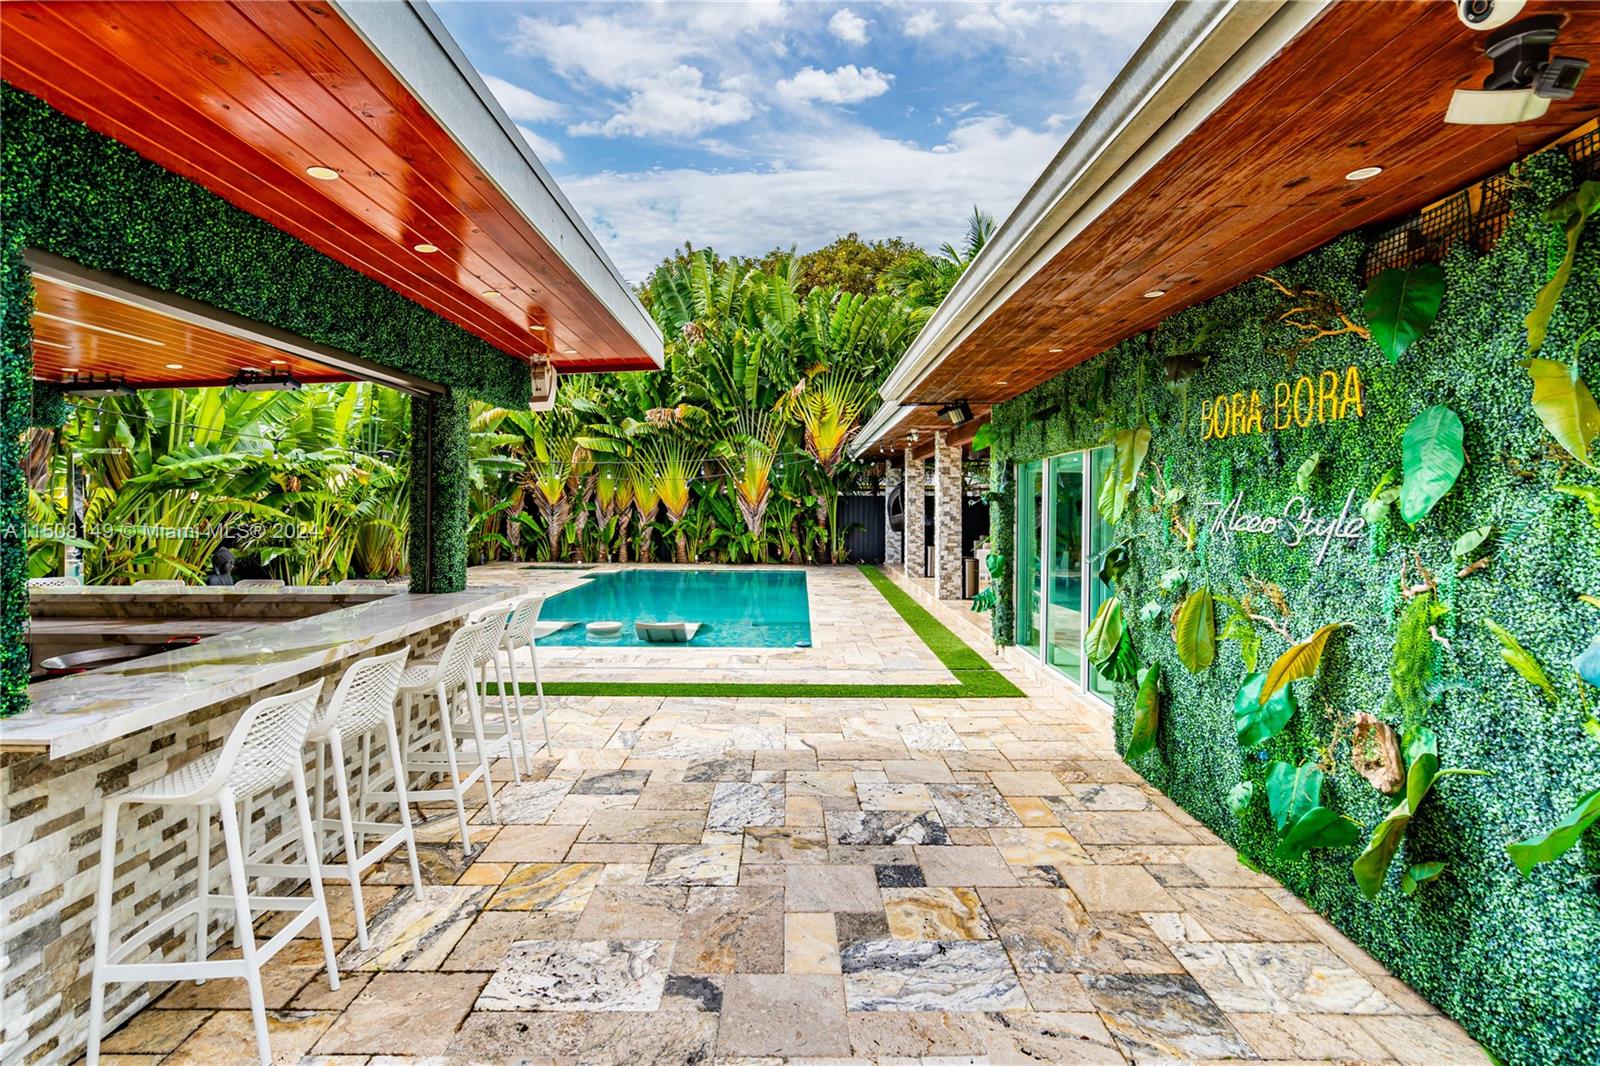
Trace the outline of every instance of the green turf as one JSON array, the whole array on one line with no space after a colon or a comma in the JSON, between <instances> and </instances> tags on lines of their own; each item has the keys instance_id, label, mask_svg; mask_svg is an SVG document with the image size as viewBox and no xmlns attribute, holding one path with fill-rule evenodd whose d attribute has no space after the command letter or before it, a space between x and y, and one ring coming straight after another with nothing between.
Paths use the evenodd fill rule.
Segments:
<instances>
[{"instance_id":1,"label":"green turf","mask_svg":"<svg viewBox=\"0 0 1600 1066\"><path fill-rule=\"evenodd\" d=\"M982 657L874 566L864 565L858 568L957 680L952 684L787 684L711 682L546 682L543 687L547 695L795 698L813 699L880 698L970 699L1019 697L1024 694ZM534 692L532 683L522 684L525 693Z\"/></svg>"}]
</instances>

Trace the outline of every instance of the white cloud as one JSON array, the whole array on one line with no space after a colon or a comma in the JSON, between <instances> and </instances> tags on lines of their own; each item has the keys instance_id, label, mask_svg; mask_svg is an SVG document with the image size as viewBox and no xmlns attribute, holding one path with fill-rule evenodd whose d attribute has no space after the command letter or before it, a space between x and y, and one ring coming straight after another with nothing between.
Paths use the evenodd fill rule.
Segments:
<instances>
[{"instance_id":1,"label":"white cloud","mask_svg":"<svg viewBox=\"0 0 1600 1066\"><path fill-rule=\"evenodd\" d=\"M512 120L520 121L543 122L559 117L563 109L557 103L510 82L492 75L484 75L484 82Z\"/></svg>"},{"instance_id":2,"label":"white cloud","mask_svg":"<svg viewBox=\"0 0 1600 1066\"><path fill-rule=\"evenodd\" d=\"M1018 127L1002 117L985 117L959 124L942 144L927 148L857 127L820 128L779 137L759 148L772 165L756 169L681 168L602 173L563 181L563 186L629 279L642 280L663 256L687 240L728 254L760 254L774 247L816 248L851 230L875 236L899 235L929 247L958 238L974 203L1003 217L1060 145L1057 134ZM917 189L914 197L893 194L893 190Z\"/></svg>"},{"instance_id":3,"label":"white cloud","mask_svg":"<svg viewBox=\"0 0 1600 1066\"><path fill-rule=\"evenodd\" d=\"M779 95L793 102L814 101L835 104L855 103L881 95L889 90L893 75L883 73L872 67L859 68L852 64L841 66L830 72L807 66L790 78L778 82L776 88Z\"/></svg>"},{"instance_id":4,"label":"white cloud","mask_svg":"<svg viewBox=\"0 0 1600 1066\"><path fill-rule=\"evenodd\" d=\"M705 85L703 72L695 67L680 65L660 75L639 80L624 105L605 121L581 123L568 128L573 135L630 136L691 136L712 128L743 122L754 115L755 107L750 98L736 88L713 88Z\"/></svg>"},{"instance_id":5,"label":"white cloud","mask_svg":"<svg viewBox=\"0 0 1600 1066\"><path fill-rule=\"evenodd\" d=\"M848 8L841 8L828 21L828 30L837 39L850 44L861 45L867 43L868 37L866 32L867 22Z\"/></svg>"},{"instance_id":6,"label":"white cloud","mask_svg":"<svg viewBox=\"0 0 1600 1066\"><path fill-rule=\"evenodd\" d=\"M908 36L915 38L921 38L931 35L940 28L941 22L937 14L931 9L924 9L916 12L909 17L903 25L903 32Z\"/></svg>"},{"instance_id":7,"label":"white cloud","mask_svg":"<svg viewBox=\"0 0 1600 1066\"><path fill-rule=\"evenodd\" d=\"M540 160L545 163L560 162L565 159L565 155L560 146L525 126L517 124L518 131Z\"/></svg>"},{"instance_id":8,"label":"white cloud","mask_svg":"<svg viewBox=\"0 0 1600 1066\"><path fill-rule=\"evenodd\" d=\"M608 88L625 88L636 83L639 78L671 70L702 50L699 45L687 36L658 33L654 27L622 17L589 16L569 22L554 22L525 16L518 18L510 49L515 53L545 59L558 74L580 77Z\"/></svg>"}]
</instances>

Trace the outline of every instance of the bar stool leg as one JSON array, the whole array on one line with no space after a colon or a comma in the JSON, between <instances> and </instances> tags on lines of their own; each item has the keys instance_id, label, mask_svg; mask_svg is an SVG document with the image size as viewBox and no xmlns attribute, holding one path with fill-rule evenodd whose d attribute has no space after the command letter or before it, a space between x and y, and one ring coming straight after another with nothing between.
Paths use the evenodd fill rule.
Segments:
<instances>
[{"instance_id":1,"label":"bar stool leg","mask_svg":"<svg viewBox=\"0 0 1600 1066\"><path fill-rule=\"evenodd\" d=\"M441 723L441 735L448 765L451 785L461 831L463 852L470 848L469 829L463 801L463 792L451 720L452 705L441 684L435 688Z\"/></svg>"},{"instance_id":2,"label":"bar stool leg","mask_svg":"<svg viewBox=\"0 0 1600 1066\"><path fill-rule=\"evenodd\" d=\"M234 901L236 933L239 939L245 969L244 973L254 1026L260 1066L271 1066L271 1052L267 1026L265 1005L251 921L248 878L245 872L245 858L239 823L238 811L231 791L225 790L217 797L224 833Z\"/></svg>"},{"instance_id":3,"label":"bar stool leg","mask_svg":"<svg viewBox=\"0 0 1600 1066\"><path fill-rule=\"evenodd\" d=\"M358 866L358 858L362 852L358 852L352 825L345 761L340 734L335 730L328 739L335 775L336 801L338 805L347 873L350 881L354 918L356 925L358 945L363 949L370 947Z\"/></svg>"},{"instance_id":4,"label":"bar stool leg","mask_svg":"<svg viewBox=\"0 0 1600 1066\"><path fill-rule=\"evenodd\" d=\"M238 805L237 816L241 846L245 857L249 855L248 847L251 839L250 824L251 819L252 797L247 797ZM248 905L245 910L245 923L242 927L236 922L233 932L233 940L235 948L243 950L246 930L251 928L252 917ZM247 873L244 880L244 888L248 897L249 878Z\"/></svg>"},{"instance_id":5,"label":"bar stool leg","mask_svg":"<svg viewBox=\"0 0 1600 1066\"><path fill-rule=\"evenodd\" d=\"M368 821L366 798L370 793L371 733L362 733L360 740L359 752L361 761L358 798L359 816L358 820L364 823ZM358 845L363 854L366 850L366 832L363 828L358 834Z\"/></svg>"},{"instance_id":6,"label":"bar stool leg","mask_svg":"<svg viewBox=\"0 0 1600 1066\"><path fill-rule=\"evenodd\" d=\"M469 684L467 690L468 713L478 750L478 755L486 797L486 806L488 817L491 823L499 824L495 802L494 789L483 725L483 707L475 684Z\"/></svg>"},{"instance_id":7,"label":"bar stool leg","mask_svg":"<svg viewBox=\"0 0 1600 1066\"><path fill-rule=\"evenodd\" d=\"M306 782L303 764L297 759L291 766L295 805L309 872L310 890L318 912L318 919L330 990L337 990L340 984L321 872L321 866L317 838L313 831L306 794Z\"/></svg>"},{"instance_id":8,"label":"bar stool leg","mask_svg":"<svg viewBox=\"0 0 1600 1066\"><path fill-rule=\"evenodd\" d=\"M205 961L209 955L209 934L211 837L210 832L211 810L208 804L195 807L198 839L197 876L199 900L199 910L196 919L194 941L194 956L197 961ZM200 977L194 983L203 984L205 979Z\"/></svg>"},{"instance_id":9,"label":"bar stool leg","mask_svg":"<svg viewBox=\"0 0 1600 1066\"><path fill-rule=\"evenodd\" d=\"M421 899L423 887L416 850L414 832L410 814L404 771L404 753L398 742L395 722L391 719L386 722L387 744L391 759L395 782L395 791L413 884L417 897Z\"/></svg>"},{"instance_id":10,"label":"bar stool leg","mask_svg":"<svg viewBox=\"0 0 1600 1066\"><path fill-rule=\"evenodd\" d=\"M104 1024L105 969L109 962L111 908L114 880L117 818L120 804L108 800L104 805L95 922L95 941L88 1034L87 1066L97 1066Z\"/></svg>"},{"instance_id":11,"label":"bar stool leg","mask_svg":"<svg viewBox=\"0 0 1600 1066\"><path fill-rule=\"evenodd\" d=\"M495 678L501 693L502 718L509 730L514 720L517 742L520 746L522 763L531 773L525 727L522 711L522 699L520 688L514 684L510 689L511 697L509 702L506 695L508 691L500 659L500 653L498 649L493 656ZM512 762L514 781L520 784L522 777L515 748L508 739L507 756ZM508 660L511 653L507 652Z\"/></svg>"},{"instance_id":12,"label":"bar stool leg","mask_svg":"<svg viewBox=\"0 0 1600 1066\"><path fill-rule=\"evenodd\" d=\"M531 639L528 645L535 683L537 702L543 728L547 758L553 756L553 747L548 722L548 712L538 662L538 655L535 641Z\"/></svg>"}]
</instances>

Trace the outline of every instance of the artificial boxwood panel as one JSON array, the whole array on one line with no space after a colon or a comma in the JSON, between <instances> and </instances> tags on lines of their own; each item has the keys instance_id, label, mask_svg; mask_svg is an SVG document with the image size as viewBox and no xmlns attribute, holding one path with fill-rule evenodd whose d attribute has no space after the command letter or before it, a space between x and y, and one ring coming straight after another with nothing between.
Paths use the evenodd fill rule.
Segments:
<instances>
[{"instance_id":1,"label":"artificial boxwood panel","mask_svg":"<svg viewBox=\"0 0 1600 1066\"><path fill-rule=\"evenodd\" d=\"M412 400L411 423L409 560L412 592L456 592L465 589L467 564L467 532L470 521L469 406L467 399L454 392L442 397L417 397ZM426 520L430 514L433 528L430 538Z\"/></svg>"},{"instance_id":2,"label":"artificial boxwood panel","mask_svg":"<svg viewBox=\"0 0 1600 1066\"><path fill-rule=\"evenodd\" d=\"M1551 151L1523 164L1515 216L1490 255L1457 248L1443 261L1448 285L1433 328L1395 365L1359 336L1326 337L1302 349L1291 371L1282 352L1299 335L1277 319L1291 304L1260 279L1186 311L993 411L999 465L1092 446L1147 419L1155 432L1143 477L1117 535L1131 539L1133 561L1120 586L1140 661L1161 663L1162 701L1156 749L1133 763L1141 773L1446 1011L1507 1063L1600 1063L1600 830L1560 860L1520 876L1503 845L1550 828L1600 779L1600 747L1579 728L1595 701L1568 665L1600 628L1600 613L1577 597L1600 592L1600 534L1581 500L1551 491L1557 481L1600 484L1600 477L1558 453L1531 408L1523 319L1562 251L1561 234L1537 215L1574 185L1569 163ZM1401 611L1400 565L1416 557L1436 576L1449 613L1437 624L1431 704L1412 717L1438 734L1442 766L1488 769L1494 777L1446 779L1423 802L1375 903L1359 895L1349 867L1360 849L1313 850L1301 861L1278 861L1263 792L1268 762L1316 760L1332 747L1324 803L1372 828L1394 804L1352 771L1345 720L1366 711L1402 728L1388 675ZM1178 663L1170 621L1178 597L1160 593L1157 579L1170 568L1182 569L1189 584L1241 596L1255 580L1281 588L1289 612L1280 621L1298 641L1328 622L1351 623L1331 641L1320 679L1296 683L1299 708L1286 729L1255 752L1240 750L1232 721L1233 698L1245 675L1237 643L1222 642L1214 666L1195 676ZM1400 471L1402 433L1419 410L1447 404L1464 422L1467 465L1454 489L1412 531L1397 513L1316 564L1313 551L1262 534L1209 535L1202 503L1243 495L1243 511L1277 515L1296 494L1295 473L1314 452L1324 457L1308 488L1317 515L1337 515L1352 489L1358 507L1386 471ZM1255 388L1271 406L1273 383L1355 364L1365 382L1364 417L1202 442L1202 399ZM1568 360L1581 333L1600 322L1600 224L1591 224L1541 355ZM1325 293L1360 321L1362 237L1351 235L1271 273L1280 280ZM1503 624L1542 664L1561 694L1554 706L1503 662L1487 619ZM1460 533L1491 522L1497 528L1487 569L1458 579L1449 549ZM1187 494L1179 513L1202 527L1193 553L1154 504L1155 470ZM1200 349L1213 356L1188 382L1187 397L1163 382L1163 357ZM1397 883L1409 863L1447 861L1442 877L1406 897ZM1133 685L1123 684L1116 695L1116 733L1125 751L1132 720ZM1240 780L1255 782L1255 804L1240 818L1230 813L1225 797ZM1015 489L1008 481L995 507L995 530L1009 529ZM1288 644L1262 626L1261 670ZM1012 608L996 611L996 636L1010 637ZM1599 340L1579 360L1593 385ZM1139 607L1159 602L1159 616L1141 621ZM1259 590L1256 609L1279 617Z\"/></svg>"},{"instance_id":3,"label":"artificial boxwood panel","mask_svg":"<svg viewBox=\"0 0 1600 1066\"><path fill-rule=\"evenodd\" d=\"M33 418L33 390L31 378L31 319L33 290L22 252L22 243L17 233L9 225L0 231L0 718L26 709L29 654L25 640L28 619L27 580L27 542L24 525L27 514L27 488L24 475L25 440Z\"/></svg>"}]
</instances>

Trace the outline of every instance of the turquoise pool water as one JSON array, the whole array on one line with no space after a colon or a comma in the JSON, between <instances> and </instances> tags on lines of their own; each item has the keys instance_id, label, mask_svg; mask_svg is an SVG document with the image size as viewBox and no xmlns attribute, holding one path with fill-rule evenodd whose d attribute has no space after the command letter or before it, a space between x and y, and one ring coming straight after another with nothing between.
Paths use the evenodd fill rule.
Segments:
<instances>
[{"instance_id":1,"label":"turquoise pool water","mask_svg":"<svg viewBox=\"0 0 1600 1066\"><path fill-rule=\"evenodd\" d=\"M599 573L577 587L547 599L540 614L541 621L570 621L578 623L540 640L541 645L643 645L632 628L635 621L700 622L702 627L689 647L791 647L811 639L805 572L794 570L747 569L731 570L690 570L643 568ZM609 620L624 623L621 637L590 641L583 623Z\"/></svg>"}]
</instances>

